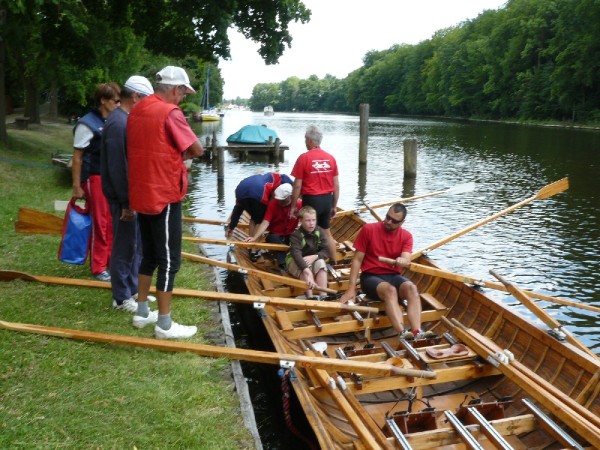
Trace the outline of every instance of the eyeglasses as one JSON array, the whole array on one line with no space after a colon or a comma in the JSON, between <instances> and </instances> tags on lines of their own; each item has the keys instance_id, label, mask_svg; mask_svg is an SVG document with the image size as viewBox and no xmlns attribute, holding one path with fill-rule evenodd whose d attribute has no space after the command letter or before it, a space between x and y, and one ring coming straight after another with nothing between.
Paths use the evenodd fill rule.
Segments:
<instances>
[{"instance_id":1,"label":"eyeglasses","mask_svg":"<svg viewBox=\"0 0 600 450\"><path fill-rule=\"evenodd\" d=\"M399 224L403 222L404 220L405 219L397 220L399 219L395 219L388 214L386 214L385 219L385 220L390 222L393 224Z\"/></svg>"},{"instance_id":2,"label":"eyeglasses","mask_svg":"<svg viewBox=\"0 0 600 450\"><path fill-rule=\"evenodd\" d=\"M119 99L110 99L116 104L120 104L121 102L121 100Z\"/></svg>"}]
</instances>

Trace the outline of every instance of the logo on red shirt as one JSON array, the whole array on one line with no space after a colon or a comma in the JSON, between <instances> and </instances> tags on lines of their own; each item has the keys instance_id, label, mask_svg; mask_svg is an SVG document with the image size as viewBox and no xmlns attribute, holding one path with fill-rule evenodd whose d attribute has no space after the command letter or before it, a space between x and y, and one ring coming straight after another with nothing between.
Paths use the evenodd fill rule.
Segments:
<instances>
[{"instance_id":1,"label":"logo on red shirt","mask_svg":"<svg viewBox=\"0 0 600 450\"><path fill-rule=\"evenodd\" d=\"M331 170L331 165L329 164L329 160L314 160L312 166L315 171L320 172L325 172L329 171L330 168Z\"/></svg>"}]
</instances>

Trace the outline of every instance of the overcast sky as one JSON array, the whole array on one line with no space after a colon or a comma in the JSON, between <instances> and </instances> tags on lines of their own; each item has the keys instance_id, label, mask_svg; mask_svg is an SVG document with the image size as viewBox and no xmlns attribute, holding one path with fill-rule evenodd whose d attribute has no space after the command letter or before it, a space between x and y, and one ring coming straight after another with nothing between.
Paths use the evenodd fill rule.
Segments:
<instances>
[{"instance_id":1,"label":"overcast sky","mask_svg":"<svg viewBox=\"0 0 600 450\"><path fill-rule=\"evenodd\" d=\"M395 44L414 44L430 38L437 30L452 26L473 18L486 9L499 9L507 0L305 0L303 2L312 12L311 21L306 24L294 23L290 24L290 33L293 39L291 48L286 48L277 65L266 66L258 54L258 45L246 40L241 34L230 30L231 50L231 60L220 60L221 72L225 82L224 99L250 98L254 86L259 83L280 82L294 75L304 80L314 74L322 79L327 73L342 79L361 66L364 55L371 50L384 50Z\"/></svg>"}]
</instances>

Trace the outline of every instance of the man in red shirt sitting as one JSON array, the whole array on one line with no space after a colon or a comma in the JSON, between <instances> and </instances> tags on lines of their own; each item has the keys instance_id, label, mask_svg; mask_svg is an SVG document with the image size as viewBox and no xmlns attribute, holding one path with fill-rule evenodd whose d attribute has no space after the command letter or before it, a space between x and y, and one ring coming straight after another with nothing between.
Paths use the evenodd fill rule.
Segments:
<instances>
[{"instance_id":1,"label":"man in red shirt sitting","mask_svg":"<svg viewBox=\"0 0 600 450\"><path fill-rule=\"evenodd\" d=\"M432 337L433 333L429 331L421 333L421 300L415 284L400 274L401 268L406 267L410 264L413 245L413 239L412 234L401 226L406 217L407 211L405 206L399 202L390 207L383 222L368 223L363 226L354 243L356 251L352 262L349 283L349 288L339 301L345 304L356 297L356 283L360 272L360 282L362 291L372 300L384 301L386 313L400 338L405 339L416 339ZM408 321L411 328L404 330L402 310L399 302L403 300L407 300L407 309ZM396 260L393 266L378 260L380 256Z\"/></svg>"}]
</instances>

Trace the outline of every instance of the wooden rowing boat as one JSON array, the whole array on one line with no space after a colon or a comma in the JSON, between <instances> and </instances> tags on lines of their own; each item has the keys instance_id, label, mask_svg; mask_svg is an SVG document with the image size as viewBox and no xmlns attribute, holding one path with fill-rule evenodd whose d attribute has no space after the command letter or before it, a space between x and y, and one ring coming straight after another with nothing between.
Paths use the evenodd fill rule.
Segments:
<instances>
[{"instance_id":1,"label":"wooden rowing boat","mask_svg":"<svg viewBox=\"0 0 600 450\"><path fill-rule=\"evenodd\" d=\"M286 308L265 304L261 320L277 352L281 353L383 364L432 372L428 379L399 375L377 376L289 364L285 367L292 371L291 383L314 433L313 439L324 449L403 448L423 449L504 448L525 449L600 448L600 361L570 340L562 340L530 322L510 308L488 297L483 290L461 280L437 276L435 270L406 271L405 275L417 285L422 298L424 327L436 333L435 339L400 342L380 304L370 303L381 311L374 315ZM329 287L343 293L348 287L348 264L353 254L352 243L364 222L357 215L338 215L332 222L332 233L338 243L338 263L330 275ZM253 276L250 271L245 281L251 295L293 297L302 295L304 289L263 277ZM236 246L232 251L240 267L276 272L277 266L267 255L255 262L250 261L247 248ZM414 260L414 267L441 269L421 252ZM458 342L465 344L469 352L454 355L450 348ZM247 236L237 229L233 237L242 240ZM441 360L429 355L443 355Z\"/></svg>"}]
</instances>

